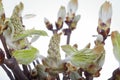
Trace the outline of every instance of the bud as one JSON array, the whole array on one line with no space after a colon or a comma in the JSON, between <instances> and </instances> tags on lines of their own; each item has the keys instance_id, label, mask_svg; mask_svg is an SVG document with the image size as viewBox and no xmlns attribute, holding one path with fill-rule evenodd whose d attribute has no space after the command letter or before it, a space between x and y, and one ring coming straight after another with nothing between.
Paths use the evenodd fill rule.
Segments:
<instances>
[{"instance_id":1,"label":"bud","mask_svg":"<svg viewBox=\"0 0 120 80\"><path fill-rule=\"evenodd\" d=\"M44 18L44 23L45 23L48 30L53 30L53 26L52 25L47 18Z\"/></svg>"},{"instance_id":2,"label":"bud","mask_svg":"<svg viewBox=\"0 0 120 80\"><path fill-rule=\"evenodd\" d=\"M66 15L66 11L64 6L61 6L58 12L58 20L60 17L63 21L64 20Z\"/></svg>"},{"instance_id":3,"label":"bud","mask_svg":"<svg viewBox=\"0 0 120 80\"><path fill-rule=\"evenodd\" d=\"M23 10L24 6L22 2L21 2L17 5L16 5L13 11L12 16L16 15L17 13L20 18L22 14L21 14Z\"/></svg>"},{"instance_id":4,"label":"bud","mask_svg":"<svg viewBox=\"0 0 120 80\"><path fill-rule=\"evenodd\" d=\"M100 7L99 16L98 25L97 30L98 34L101 34L102 35L104 39L103 42L104 42L108 35L110 31L110 27L112 14L112 5L107 1Z\"/></svg>"},{"instance_id":5,"label":"bud","mask_svg":"<svg viewBox=\"0 0 120 80\"><path fill-rule=\"evenodd\" d=\"M71 24L70 23L70 27L72 30L76 28L77 24L80 19L80 15L76 15L78 16L75 16Z\"/></svg>"},{"instance_id":6,"label":"bud","mask_svg":"<svg viewBox=\"0 0 120 80\"><path fill-rule=\"evenodd\" d=\"M78 6L78 0L70 0L70 2L68 4L68 14L71 14L69 15L74 14L75 14L76 10L77 12Z\"/></svg>"},{"instance_id":7,"label":"bud","mask_svg":"<svg viewBox=\"0 0 120 80\"><path fill-rule=\"evenodd\" d=\"M58 12L58 21L56 23L56 27L58 30L62 28L64 19L65 19L66 11L64 6L61 6Z\"/></svg>"},{"instance_id":8,"label":"bud","mask_svg":"<svg viewBox=\"0 0 120 80\"><path fill-rule=\"evenodd\" d=\"M61 17L60 17L56 23L55 22L57 30L61 29L63 25L63 21Z\"/></svg>"},{"instance_id":9,"label":"bud","mask_svg":"<svg viewBox=\"0 0 120 80\"><path fill-rule=\"evenodd\" d=\"M99 22L107 23L107 21L110 25L112 14L112 5L107 1L100 7L99 16L99 20L100 18Z\"/></svg>"},{"instance_id":10,"label":"bud","mask_svg":"<svg viewBox=\"0 0 120 80\"><path fill-rule=\"evenodd\" d=\"M0 66L4 61L5 57L4 53L2 49L0 49Z\"/></svg>"}]
</instances>

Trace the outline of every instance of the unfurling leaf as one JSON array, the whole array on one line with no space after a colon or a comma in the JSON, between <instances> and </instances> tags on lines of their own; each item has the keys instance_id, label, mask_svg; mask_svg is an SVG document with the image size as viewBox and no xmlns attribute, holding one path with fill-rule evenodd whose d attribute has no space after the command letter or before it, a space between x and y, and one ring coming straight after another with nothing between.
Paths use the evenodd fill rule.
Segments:
<instances>
[{"instance_id":1,"label":"unfurling leaf","mask_svg":"<svg viewBox=\"0 0 120 80\"><path fill-rule=\"evenodd\" d=\"M15 36L13 40L13 41L17 41L18 40L23 39L32 35L47 36L47 33L45 31L41 30L29 29L31 30L22 31L24 32L16 35Z\"/></svg>"},{"instance_id":2,"label":"unfurling leaf","mask_svg":"<svg viewBox=\"0 0 120 80\"><path fill-rule=\"evenodd\" d=\"M120 64L120 33L117 31L113 31L111 34L111 38L113 46L113 52L115 57L118 61Z\"/></svg>"},{"instance_id":3,"label":"unfurling leaf","mask_svg":"<svg viewBox=\"0 0 120 80\"><path fill-rule=\"evenodd\" d=\"M65 55L71 55L78 51L76 48L69 45L64 45L62 46L61 46L63 51L67 54Z\"/></svg>"},{"instance_id":4,"label":"unfurling leaf","mask_svg":"<svg viewBox=\"0 0 120 80\"><path fill-rule=\"evenodd\" d=\"M55 34L51 37L49 45L48 54L47 58L43 59L43 63L45 66L54 67L58 67L61 59L60 50L59 45L60 47L60 38L61 34Z\"/></svg>"},{"instance_id":5,"label":"unfurling leaf","mask_svg":"<svg viewBox=\"0 0 120 80\"><path fill-rule=\"evenodd\" d=\"M32 47L29 48L20 50L16 50L12 52L12 56L15 57L18 62L18 63L22 64L27 65L34 61L38 56L38 52L39 52L36 48Z\"/></svg>"},{"instance_id":6,"label":"unfurling leaf","mask_svg":"<svg viewBox=\"0 0 120 80\"><path fill-rule=\"evenodd\" d=\"M65 51L68 55L65 59L64 61L69 61L75 66L81 68L86 71L87 71L92 74L95 75L97 71L98 72L102 67L104 62L105 54L104 45L102 44L100 44L96 46L92 49L88 48L84 48L80 50L75 50L77 49L69 45L65 46L62 46L63 51ZM92 67L90 66L94 66L94 68Z\"/></svg>"},{"instance_id":7,"label":"unfurling leaf","mask_svg":"<svg viewBox=\"0 0 120 80\"><path fill-rule=\"evenodd\" d=\"M60 60L61 59L60 50L60 46L59 48L60 44L60 38L61 34L54 34L51 38L50 40L48 52L48 56L50 57L54 57Z\"/></svg>"}]
</instances>

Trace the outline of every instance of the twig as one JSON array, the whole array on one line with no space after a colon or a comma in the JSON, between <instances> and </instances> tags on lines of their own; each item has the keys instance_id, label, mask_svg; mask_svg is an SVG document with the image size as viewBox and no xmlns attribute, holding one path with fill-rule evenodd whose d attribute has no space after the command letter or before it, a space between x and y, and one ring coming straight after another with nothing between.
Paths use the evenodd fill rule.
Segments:
<instances>
[{"instance_id":1,"label":"twig","mask_svg":"<svg viewBox=\"0 0 120 80\"><path fill-rule=\"evenodd\" d=\"M19 67L17 62L15 58L12 58L7 47L4 36L1 34L0 37L2 43L6 53L6 55L8 59L9 60L4 60L4 64L5 63L7 67L11 69L14 75L17 80L29 80L27 78L21 70L20 67Z\"/></svg>"},{"instance_id":2,"label":"twig","mask_svg":"<svg viewBox=\"0 0 120 80\"><path fill-rule=\"evenodd\" d=\"M66 28L68 29L64 29L65 34L67 37L67 39L66 44L70 44L70 42L71 32L72 32L70 28ZM65 71L63 74L63 80L70 80L69 74L68 73L67 75Z\"/></svg>"},{"instance_id":3,"label":"twig","mask_svg":"<svg viewBox=\"0 0 120 80\"><path fill-rule=\"evenodd\" d=\"M67 44L70 44L70 40L71 32L67 35Z\"/></svg>"},{"instance_id":4,"label":"twig","mask_svg":"<svg viewBox=\"0 0 120 80\"><path fill-rule=\"evenodd\" d=\"M6 44L5 39L1 33L0 37L1 41L6 53L6 55L8 59L12 57L11 56L8 49Z\"/></svg>"},{"instance_id":5,"label":"twig","mask_svg":"<svg viewBox=\"0 0 120 80\"><path fill-rule=\"evenodd\" d=\"M16 59L15 58L11 58L9 59L4 61L4 62L7 66L7 67L11 69L14 74L17 78L17 80L28 80L28 79L21 70L17 63Z\"/></svg>"},{"instance_id":6,"label":"twig","mask_svg":"<svg viewBox=\"0 0 120 80\"><path fill-rule=\"evenodd\" d=\"M24 74L30 79L28 80L31 80L30 73L30 71L29 71L27 66L26 65L22 65Z\"/></svg>"},{"instance_id":7,"label":"twig","mask_svg":"<svg viewBox=\"0 0 120 80\"><path fill-rule=\"evenodd\" d=\"M87 80L93 80L93 76L89 73L86 71L84 71L84 72L86 79Z\"/></svg>"},{"instance_id":8,"label":"twig","mask_svg":"<svg viewBox=\"0 0 120 80\"><path fill-rule=\"evenodd\" d=\"M12 74L6 67L3 63L1 66L4 70L10 79L11 80L15 80Z\"/></svg>"}]
</instances>

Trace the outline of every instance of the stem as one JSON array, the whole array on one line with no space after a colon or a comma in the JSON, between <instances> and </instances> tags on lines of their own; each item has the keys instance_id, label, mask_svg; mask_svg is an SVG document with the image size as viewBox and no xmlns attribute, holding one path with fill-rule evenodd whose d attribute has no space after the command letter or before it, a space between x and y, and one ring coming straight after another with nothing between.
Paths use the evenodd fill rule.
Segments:
<instances>
[{"instance_id":1,"label":"stem","mask_svg":"<svg viewBox=\"0 0 120 80\"><path fill-rule=\"evenodd\" d=\"M67 35L67 39L66 44L69 45L70 43L71 32L72 32L70 28L69 28L65 30L65 35ZM70 80L69 73L68 75L65 71L63 74L63 80ZM65 54L65 56L66 56L66 55Z\"/></svg>"},{"instance_id":2,"label":"stem","mask_svg":"<svg viewBox=\"0 0 120 80\"><path fill-rule=\"evenodd\" d=\"M39 60L36 60L37 65L40 64Z\"/></svg>"},{"instance_id":3,"label":"stem","mask_svg":"<svg viewBox=\"0 0 120 80\"><path fill-rule=\"evenodd\" d=\"M1 41L6 53L6 55L8 59L12 57L11 56L7 47L5 39L3 35L1 33L0 37Z\"/></svg>"},{"instance_id":4,"label":"stem","mask_svg":"<svg viewBox=\"0 0 120 80\"><path fill-rule=\"evenodd\" d=\"M70 44L70 38L72 31L70 28L66 28L65 30L64 28L64 35L68 36L67 37L67 39L66 44Z\"/></svg>"},{"instance_id":5,"label":"stem","mask_svg":"<svg viewBox=\"0 0 120 80\"><path fill-rule=\"evenodd\" d=\"M59 80L60 80L59 74L57 74L56 79Z\"/></svg>"},{"instance_id":6,"label":"stem","mask_svg":"<svg viewBox=\"0 0 120 80\"><path fill-rule=\"evenodd\" d=\"M89 73L85 71L84 73L86 78L86 80L93 80L93 76Z\"/></svg>"},{"instance_id":7,"label":"stem","mask_svg":"<svg viewBox=\"0 0 120 80\"><path fill-rule=\"evenodd\" d=\"M8 59L9 60L4 60L4 64L5 63L7 67L11 69L14 75L17 80L29 80L27 78L23 73L18 65L17 60L16 62L15 58L11 58L10 52L9 51L7 47L7 45L5 39L3 35L0 35L0 38L6 53L6 55Z\"/></svg>"},{"instance_id":8,"label":"stem","mask_svg":"<svg viewBox=\"0 0 120 80\"><path fill-rule=\"evenodd\" d=\"M4 62L7 66L7 67L11 69L15 76L16 78L17 76L17 80L28 80L28 79L21 70L17 63L16 59L14 58L10 58L12 59L5 60Z\"/></svg>"},{"instance_id":9,"label":"stem","mask_svg":"<svg viewBox=\"0 0 120 80\"><path fill-rule=\"evenodd\" d=\"M10 79L11 80L15 80L11 72L7 69L5 65L2 64L1 66L4 70Z\"/></svg>"},{"instance_id":10,"label":"stem","mask_svg":"<svg viewBox=\"0 0 120 80\"><path fill-rule=\"evenodd\" d=\"M30 79L28 80L32 80L30 78L30 74L28 69L26 65L22 65L24 74Z\"/></svg>"},{"instance_id":11,"label":"stem","mask_svg":"<svg viewBox=\"0 0 120 80\"><path fill-rule=\"evenodd\" d=\"M34 61L33 60L33 65L35 68L36 65Z\"/></svg>"},{"instance_id":12,"label":"stem","mask_svg":"<svg viewBox=\"0 0 120 80\"><path fill-rule=\"evenodd\" d=\"M71 34L70 32L67 36L67 43L65 44L70 44L70 38Z\"/></svg>"},{"instance_id":13,"label":"stem","mask_svg":"<svg viewBox=\"0 0 120 80\"><path fill-rule=\"evenodd\" d=\"M54 33L52 34L55 34L59 31L56 29L51 31Z\"/></svg>"}]
</instances>

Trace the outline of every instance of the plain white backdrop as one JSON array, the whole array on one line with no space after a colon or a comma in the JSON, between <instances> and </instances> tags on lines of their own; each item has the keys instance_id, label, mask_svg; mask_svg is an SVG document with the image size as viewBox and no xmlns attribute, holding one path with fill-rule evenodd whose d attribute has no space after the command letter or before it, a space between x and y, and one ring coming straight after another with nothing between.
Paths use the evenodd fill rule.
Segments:
<instances>
[{"instance_id":1,"label":"plain white backdrop","mask_svg":"<svg viewBox=\"0 0 120 80\"><path fill-rule=\"evenodd\" d=\"M35 14L36 16L36 17L29 19L24 19L23 21L25 26L29 29L34 27L36 29L41 29L47 31L49 35L48 37L41 37L34 43L32 44L40 50L40 54L45 55L47 55L47 51L50 37L52 34L52 32L48 31L45 27L44 21L44 17L45 17L50 20L50 21L54 26L57 19L57 13L61 5L66 7L67 9L67 4L69 0L3 0L3 3L5 11L7 17L11 17L10 16L15 5L19 3L20 1L24 3L24 7L23 16L26 14ZM79 7L76 13L81 15L81 18L79 22L78 21L77 29L72 32L70 44L72 45L76 43L77 43L79 47L77 48L81 49L85 47L84 46L90 42L91 44L91 48L94 47L94 43L95 37L93 37L91 36L97 34L96 27L97 29L98 19L98 14L100 6L107 0L78 0L79 4ZM113 70L115 70L119 65L115 58L114 57L112 49L111 39L109 36L108 38L105 43L106 43L105 46L106 53L105 62L99 78L95 78L94 80L106 80L111 77ZM111 31L115 30L119 30L120 32L120 1L118 0L108 0L111 4L112 2L113 12L111 28ZM9 80L7 76L1 67L0 68L0 80ZM62 36L61 41L61 45L66 43L66 37L64 36ZM61 52L62 56L62 58L64 58L64 54L65 53ZM0 47L2 48L2 46L0 43ZM66 27L66 25L63 26Z\"/></svg>"}]
</instances>

